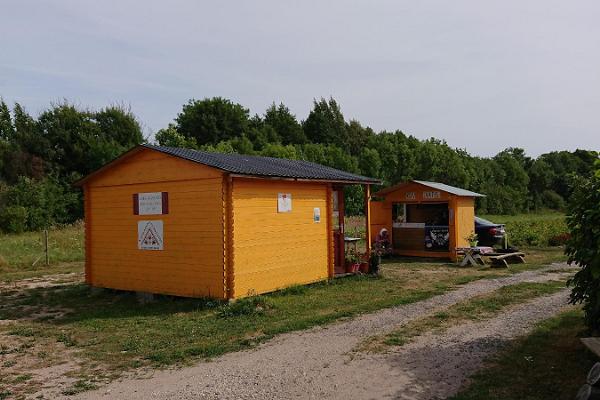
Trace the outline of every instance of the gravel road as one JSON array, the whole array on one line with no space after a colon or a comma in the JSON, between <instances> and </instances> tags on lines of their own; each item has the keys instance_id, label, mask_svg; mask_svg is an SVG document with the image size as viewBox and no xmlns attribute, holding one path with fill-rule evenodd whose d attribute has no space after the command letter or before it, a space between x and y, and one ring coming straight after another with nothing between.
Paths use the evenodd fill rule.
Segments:
<instances>
[{"instance_id":1,"label":"gravel road","mask_svg":"<svg viewBox=\"0 0 600 400\"><path fill-rule=\"evenodd\" d=\"M325 399L442 399L456 392L469 376L480 367L487 356L512 339L527 332L537 322L558 313L567 303L567 289L514 307L489 320L456 326L439 335L428 334L418 337L415 341L384 354L353 353L355 346L371 335L386 333L409 321L440 310L474 296L487 293L504 286L524 282L543 282L565 276L555 271L562 266L554 264L544 270L530 271L499 279L474 281L448 293L415 303L388 309L322 327L281 335L251 350L227 354L212 361L201 362L192 367L155 372L150 379L124 378L98 390L84 393L70 399Z\"/></svg>"}]
</instances>

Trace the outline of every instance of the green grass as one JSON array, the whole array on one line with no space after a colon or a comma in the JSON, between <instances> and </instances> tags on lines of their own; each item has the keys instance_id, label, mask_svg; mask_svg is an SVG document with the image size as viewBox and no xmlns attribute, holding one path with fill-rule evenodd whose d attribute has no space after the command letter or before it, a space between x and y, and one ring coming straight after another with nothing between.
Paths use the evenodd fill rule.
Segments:
<instances>
[{"instance_id":1,"label":"green grass","mask_svg":"<svg viewBox=\"0 0 600 400\"><path fill-rule=\"evenodd\" d=\"M474 321L488 319L512 305L519 304L540 296L551 294L565 288L565 281L551 281L540 283L525 282L500 288L491 293L474 297L451 306L445 310L413 321L397 330L386 335L369 338L360 348L361 350L374 351L383 351L388 346L401 346L409 342L416 337L430 331L439 333L448 328L464 321Z\"/></svg>"},{"instance_id":2,"label":"green grass","mask_svg":"<svg viewBox=\"0 0 600 400\"><path fill-rule=\"evenodd\" d=\"M596 360L582 345L579 338L586 336L582 312L576 310L563 313L538 325L533 333L515 342L507 349L488 361L488 367L473 375L471 384L451 399L456 400L538 400L547 399L564 400L574 398L578 389L585 381L586 374Z\"/></svg>"},{"instance_id":3,"label":"green grass","mask_svg":"<svg viewBox=\"0 0 600 400\"><path fill-rule=\"evenodd\" d=\"M82 271L82 262L84 258L84 235L83 224L80 223L49 231L49 248L50 266L44 265L44 257L43 234L39 232L29 232L21 234L0 234L0 280L9 281L44 275L52 273L62 273L78 271ZM36 266L32 264L37 260Z\"/></svg>"}]
</instances>

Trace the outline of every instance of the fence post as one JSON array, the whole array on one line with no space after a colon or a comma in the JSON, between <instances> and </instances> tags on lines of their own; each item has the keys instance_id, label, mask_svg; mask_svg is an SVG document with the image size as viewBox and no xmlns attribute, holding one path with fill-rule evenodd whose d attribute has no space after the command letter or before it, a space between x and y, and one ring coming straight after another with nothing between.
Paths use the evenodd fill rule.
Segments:
<instances>
[{"instance_id":1,"label":"fence post","mask_svg":"<svg viewBox=\"0 0 600 400\"><path fill-rule=\"evenodd\" d=\"M45 258L45 265L48 266L49 264L49 234L47 229L45 229L44 232L44 238Z\"/></svg>"}]
</instances>

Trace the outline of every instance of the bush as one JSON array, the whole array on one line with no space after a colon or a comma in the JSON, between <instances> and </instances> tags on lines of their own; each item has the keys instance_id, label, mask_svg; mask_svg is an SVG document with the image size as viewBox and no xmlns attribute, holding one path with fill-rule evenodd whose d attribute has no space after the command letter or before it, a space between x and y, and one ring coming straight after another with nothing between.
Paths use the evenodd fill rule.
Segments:
<instances>
[{"instance_id":1,"label":"bush","mask_svg":"<svg viewBox=\"0 0 600 400\"><path fill-rule=\"evenodd\" d=\"M551 190L546 190L542 192L541 197L542 202L545 207L556 210L564 210L565 206L565 202L562 196Z\"/></svg>"},{"instance_id":2,"label":"bush","mask_svg":"<svg viewBox=\"0 0 600 400\"><path fill-rule=\"evenodd\" d=\"M28 212L27 208L20 206L8 206L0 211L0 229L5 232L14 233L20 233L24 232L27 228Z\"/></svg>"},{"instance_id":3,"label":"bush","mask_svg":"<svg viewBox=\"0 0 600 400\"><path fill-rule=\"evenodd\" d=\"M571 304L582 303L585 314L586 324L594 331L600 331L600 206L600 170L596 176L589 179L582 179L576 183L576 189L573 194L570 205L570 216L566 220L572 237L567 242L566 252L569 264L575 264L582 268L567 283L573 287L570 297Z\"/></svg>"}]
</instances>

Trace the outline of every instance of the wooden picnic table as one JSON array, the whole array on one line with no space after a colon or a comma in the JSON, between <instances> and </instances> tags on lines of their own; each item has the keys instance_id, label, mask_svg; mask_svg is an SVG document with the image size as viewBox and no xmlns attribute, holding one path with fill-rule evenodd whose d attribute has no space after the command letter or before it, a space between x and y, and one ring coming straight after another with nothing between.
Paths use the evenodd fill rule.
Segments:
<instances>
[{"instance_id":1,"label":"wooden picnic table","mask_svg":"<svg viewBox=\"0 0 600 400\"><path fill-rule=\"evenodd\" d=\"M489 247L478 246L474 247L461 247L457 248L458 255L459 254L465 255L460 264L461 267L467 266L468 264L474 266L485 265L485 261L482 256L489 252L493 252L493 248Z\"/></svg>"},{"instance_id":2,"label":"wooden picnic table","mask_svg":"<svg viewBox=\"0 0 600 400\"><path fill-rule=\"evenodd\" d=\"M457 253L465 256L460 264L463 267L469 264L473 266L486 265L486 258L491 262L492 266L508 267L509 262L525 263L525 253L521 252L500 253L495 251L492 247L478 246L476 247L465 247L457 248Z\"/></svg>"}]
</instances>

